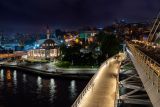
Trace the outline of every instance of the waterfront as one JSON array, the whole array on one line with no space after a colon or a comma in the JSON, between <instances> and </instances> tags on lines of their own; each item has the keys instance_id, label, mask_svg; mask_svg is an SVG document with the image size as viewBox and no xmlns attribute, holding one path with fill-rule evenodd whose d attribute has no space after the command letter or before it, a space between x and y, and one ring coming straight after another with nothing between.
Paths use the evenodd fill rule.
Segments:
<instances>
[{"instance_id":1,"label":"waterfront","mask_svg":"<svg viewBox=\"0 0 160 107\"><path fill-rule=\"evenodd\" d=\"M28 71L22 72L19 70L10 69L4 68L6 69L0 69L0 107L30 107L34 106L45 107L70 107L81 92L84 88L90 79L91 78L85 79L73 79L69 78L65 79L59 78L49 78L43 77L29 73L26 72ZM121 104L120 107L133 107L137 106L142 107L151 107L149 106L138 105L128 104ZM122 89L119 90L124 92L128 90L121 88ZM122 78L125 75L121 75Z\"/></svg>"},{"instance_id":2,"label":"waterfront","mask_svg":"<svg viewBox=\"0 0 160 107\"><path fill-rule=\"evenodd\" d=\"M83 79L75 79L77 80L72 79L50 78L46 78L29 74L24 73L16 70L10 69L0 69L0 103L1 107L30 107L34 106L43 107L70 107L79 94L83 89L87 83L88 83L89 79L81 80Z\"/></svg>"}]
</instances>

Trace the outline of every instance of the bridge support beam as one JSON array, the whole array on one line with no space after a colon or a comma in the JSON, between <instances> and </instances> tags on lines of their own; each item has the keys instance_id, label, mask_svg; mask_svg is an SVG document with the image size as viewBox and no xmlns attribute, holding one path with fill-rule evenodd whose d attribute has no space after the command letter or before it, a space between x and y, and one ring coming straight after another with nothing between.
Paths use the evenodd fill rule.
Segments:
<instances>
[{"instance_id":1,"label":"bridge support beam","mask_svg":"<svg viewBox=\"0 0 160 107\"><path fill-rule=\"evenodd\" d=\"M120 75L125 75L125 78L121 79L120 80L119 84L120 88L120 90L124 90L121 92L120 93L119 102L121 106L121 103L130 104L148 105L151 105L151 103L146 92L145 91L141 81L134 67L134 66L131 61L130 58L127 58L128 61L121 66ZM141 95L142 94L144 95Z\"/></svg>"}]
</instances>

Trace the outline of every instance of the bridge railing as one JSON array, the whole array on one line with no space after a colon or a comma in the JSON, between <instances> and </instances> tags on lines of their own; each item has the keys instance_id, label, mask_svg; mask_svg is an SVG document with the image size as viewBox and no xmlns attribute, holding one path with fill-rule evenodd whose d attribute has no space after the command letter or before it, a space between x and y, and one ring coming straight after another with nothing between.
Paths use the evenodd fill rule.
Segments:
<instances>
[{"instance_id":1,"label":"bridge railing","mask_svg":"<svg viewBox=\"0 0 160 107\"><path fill-rule=\"evenodd\" d=\"M148 56L138 49L132 44L128 43L127 45L134 56L136 60L138 63L139 64L140 64L144 71L144 72L148 78L149 79L151 80L153 85L154 85L157 90L157 92L160 92L160 64L154 60L150 57Z\"/></svg>"},{"instance_id":2,"label":"bridge railing","mask_svg":"<svg viewBox=\"0 0 160 107\"><path fill-rule=\"evenodd\" d=\"M91 79L83 90L75 101L71 107L78 107L78 106L80 103L82 99L87 92L87 91L91 89L92 86L97 75L99 70L107 63L109 62L107 61L116 56L115 54L114 56L110 58L103 62L97 71Z\"/></svg>"}]
</instances>

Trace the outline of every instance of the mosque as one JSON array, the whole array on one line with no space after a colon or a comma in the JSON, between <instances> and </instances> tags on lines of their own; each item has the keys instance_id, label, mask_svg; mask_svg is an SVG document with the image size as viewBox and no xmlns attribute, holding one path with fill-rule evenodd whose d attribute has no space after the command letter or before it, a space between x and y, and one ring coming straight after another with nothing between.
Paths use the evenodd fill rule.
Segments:
<instances>
[{"instance_id":1,"label":"mosque","mask_svg":"<svg viewBox=\"0 0 160 107\"><path fill-rule=\"evenodd\" d=\"M40 60L38 59L42 60L44 59L47 60L53 60L57 58L59 55L60 57L60 48L54 40L50 38L50 36L51 34L49 29L47 29L47 36L46 34L47 38L40 44L39 43L39 48L37 49L33 49L28 51L27 54L27 58L32 59L36 59Z\"/></svg>"}]
</instances>

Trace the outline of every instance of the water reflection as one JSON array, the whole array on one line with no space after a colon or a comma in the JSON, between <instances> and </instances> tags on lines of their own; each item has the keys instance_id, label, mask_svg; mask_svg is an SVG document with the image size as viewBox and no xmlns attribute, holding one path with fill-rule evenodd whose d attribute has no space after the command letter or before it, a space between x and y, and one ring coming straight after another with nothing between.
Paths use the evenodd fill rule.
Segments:
<instances>
[{"instance_id":1,"label":"water reflection","mask_svg":"<svg viewBox=\"0 0 160 107\"><path fill-rule=\"evenodd\" d=\"M1 84L3 87L4 83L4 70L2 68L0 72L0 78Z\"/></svg>"},{"instance_id":2,"label":"water reflection","mask_svg":"<svg viewBox=\"0 0 160 107\"><path fill-rule=\"evenodd\" d=\"M7 72L6 77L7 75L7 80L10 81L11 79L11 72L8 68Z\"/></svg>"},{"instance_id":3,"label":"water reflection","mask_svg":"<svg viewBox=\"0 0 160 107\"><path fill-rule=\"evenodd\" d=\"M42 88L42 79L39 75L37 79L37 84L38 88L37 89L37 93L41 93L40 92Z\"/></svg>"},{"instance_id":4,"label":"water reflection","mask_svg":"<svg viewBox=\"0 0 160 107\"><path fill-rule=\"evenodd\" d=\"M73 79L70 83L70 88L71 98L73 98L77 95L76 90L76 81L74 80Z\"/></svg>"},{"instance_id":5,"label":"water reflection","mask_svg":"<svg viewBox=\"0 0 160 107\"><path fill-rule=\"evenodd\" d=\"M14 88L13 92L16 93L17 83L17 72L18 71L14 70L13 75L13 80Z\"/></svg>"},{"instance_id":6,"label":"water reflection","mask_svg":"<svg viewBox=\"0 0 160 107\"><path fill-rule=\"evenodd\" d=\"M0 76L2 83L4 80L4 71L5 70L1 69Z\"/></svg>"},{"instance_id":7,"label":"water reflection","mask_svg":"<svg viewBox=\"0 0 160 107\"><path fill-rule=\"evenodd\" d=\"M5 84L4 85L6 84L7 86L7 93L10 93L11 94L13 90L14 92L14 90L12 82L13 82L10 69L7 69L6 76L6 80L7 80Z\"/></svg>"},{"instance_id":8,"label":"water reflection","mask_svg":"<svg viewBox=\"0 0 160 107\"><path fill-rule=\"evenodd\" d=\"M84 81L74 80L71 81L67 79L59 79L42 77L35 75L34 75L27 73L24 74L22 71L11 69L0 69L0 107L1 107L1 104L4 103L4 107L49 107L70 107L73 103L77 96L77 94L79 94L88 81Z\"/></svg>"},{"instance_id":9,"label":"water reflection","mask_svg":"<svg viewBox=\"0 0 160 107\"><path fill-rule=\"evenodd\" d=\"M17 86L17 72L18 71L14 70L13 75L13 80L14 86Z\"/></svg>"},{"instance_id":10,"label":"water reflection","mask_svg":"<svg viewBox=\"0 0 160 107\"><path fill-rule=\"evenodd\" d=\"M23 82L24 84L27 80L26 79L26 74L23 74Z\"/></svg>"},{"instance_id":11,"label":"water reflection","mask_svg":"<svg viewBox=\"0 0 160 107\"><path fill-rule=\"evenodd\" d=\"M50 89L50 101L52 104L55 97L55 86L56 88L54 79L50 79L50 87L49 85Z\"/></svg>"}]
</instances>

